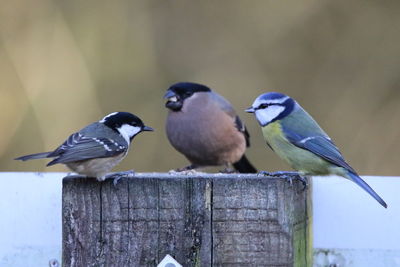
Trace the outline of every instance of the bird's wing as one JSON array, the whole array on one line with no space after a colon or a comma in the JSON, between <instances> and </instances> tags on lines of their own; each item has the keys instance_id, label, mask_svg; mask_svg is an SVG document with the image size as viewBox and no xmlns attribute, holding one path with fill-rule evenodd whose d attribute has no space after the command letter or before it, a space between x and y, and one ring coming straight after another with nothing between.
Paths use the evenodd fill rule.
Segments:
<instances>
[{"instance_id":1,"label":"bird's wing","mask_svg":"<svg viewBox=\"0 0 400 267\"><path fill-rule=\"evenodd\" d=\"M250 145L250 135L245 126L240 119L239 116L236 116L235 121L235 125L238 130L243 133L246 141L246 146L249 147Z\"/></svg>"},{"instance_id":2,"label":"bird's wing","mask_svg":"<svg viewBox=\"0 0 400 267\"><path fill-rule=\"evenodd\" d=\"M334 164L340 167L342 167L354 173L355 173L354 169L345 161L342 155L339 150L330 138L324 134L311 136L302 136L289 129L285 129L284 132L287 139L293 144L300 148L305 149L313 153Z\"/></svg>"},{"instance_id":3,"label":"bird's wing","mask_svg":"<svg viewBox=\"0 0 400 267\"><path fill-rule=\"evenodd\" d=\"M214 92L211 92L212 96L212 97L220 108L227 114L234 119L235 125L235 126L238 130L244 134L246 141L246 146L249 147L250 145L250 136L248 131L244 124L236 113L232 105L224 98L218 94Z\"/></svg>"},{"instance_id":4,"label":"bird's wing","mask_svg":"<svg viewBox=\"0 0 400 267\"><path fill-rule=\"evenodd\" d=\"M71 135L62 145L58 147L55 151L48 155L48 157L56 157L55 159L47 164L48 166L53 165L59 163L65 163L95 158L99 158L110 157L123 153L128 150L128 145L119 143L114 140L102 137L90 137L78 132Z\"/></svg>"},{"instance_id":5,"label":"bird's wing","mask_svg":"<svg viewBox=\"0 0 400 267\"><path fill-rule=\"evenodd\" d=\"M218 107L234 119L236 117L236 113L233 107L230 102L220 95L214 92L210 92L209 95L210 99L212 99L213 103L217 104Z\"/></svg>"}]
</instances>

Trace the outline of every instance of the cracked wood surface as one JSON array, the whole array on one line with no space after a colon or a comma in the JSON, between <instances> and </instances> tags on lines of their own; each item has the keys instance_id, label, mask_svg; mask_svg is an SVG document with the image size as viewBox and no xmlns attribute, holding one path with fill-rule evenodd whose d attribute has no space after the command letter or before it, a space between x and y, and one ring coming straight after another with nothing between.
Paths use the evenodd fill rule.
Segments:
<instances>
[{"instance_id":1,"label":"cracked wood surface","mask_svg":"<svg viewBox=\"0 0 400 267\"><path fill-rule=\"evenodd\" d=\"M285 179L253 175L196 173L188 175L176 173L136 173L135 177L122 179L115 187L110 179L100 183L93 179L64 177L63 184L63 266L156 266L168 253L184 266L311 266L310 219L310 203L307 192L299 182L288 183Z\"/></svg>"}]
</instances>

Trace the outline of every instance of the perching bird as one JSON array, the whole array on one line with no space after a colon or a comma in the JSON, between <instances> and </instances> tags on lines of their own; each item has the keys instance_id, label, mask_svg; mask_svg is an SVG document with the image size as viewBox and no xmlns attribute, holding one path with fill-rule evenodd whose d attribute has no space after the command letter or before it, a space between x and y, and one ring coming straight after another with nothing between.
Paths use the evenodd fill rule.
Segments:
<instances>
[{"instance_id":1,"label":"perching bird","mask_svg":"<svg viewBox=\"0 0 400 267\"><path fill-rule=\"evenodd\" d=\"M288 96L280 93L272 92L260 95L246 111L250 113L254 113L258 121L262 128L263 135L268 145L284 160L296 170L305 175L338 175L353 181L362 188L386 208L388 206L381 197L364 181L359 176L356 172L344 159L342 155L336 146L330 138L320 127L317 123L297 102Z\"/></svg>"},{"instance_id":2,"label":"perching bird","mask_svg":"<svg viewBox=\"0 0 400 267\"><path fill-rule=\"evenodd\" d=\"M99 181L105 180L107 173L115 166L127 155L131 142L135 135L143 131L153 131L153 129L144 125L140 118L128 112L115 112L106 116L102 119L89 125L77 132L71 135L63 144L53 151L34 154L23 156L15 159L24 161L34 159L55 158L46 165L49 166L59 163L64 164L74 172L91 177L95 177Z\"/></svg>"},{"instance_id":3,"label":"perching bird","mask_svg":"<svg viewBox=\"0 0 400 267\"><path fill-rule=\"evenodd\" d=\"M181 82L173 85L168 89L164 97L167 99L166 106L169 110L166 122L166 131L168 139L174 148L184 155L192 164L184 169L188 170L200 167L224 165L226 167L232 164L236 170L242 173L256 173L257 171L247 159L244 154L246 149L249 145L249 135L245 127L229 102L218 94L212 91L207 87L201 84L185 82Z\"/></svg>"}]
</instances>

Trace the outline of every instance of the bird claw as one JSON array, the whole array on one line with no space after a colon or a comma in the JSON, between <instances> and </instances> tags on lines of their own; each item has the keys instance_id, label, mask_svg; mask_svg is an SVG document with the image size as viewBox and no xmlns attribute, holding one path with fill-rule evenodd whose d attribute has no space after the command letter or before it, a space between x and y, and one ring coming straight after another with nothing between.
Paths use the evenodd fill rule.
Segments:
<instances>
[{"instance_id":1,"label":"bird claw","mask_svg":"<svg viewBox=\"0 0 400 267\"><path fill-rule=\"evenodd\" d=\"M307 178L302 176L299 174L298 174L293 177L294 176L287 176L285 177L284 175L284 178L288 179L289 182L292 186L293 184L293 180L297 180L301 182L303 186L303 190L305 190L307 188L308 184Z\"/></svg>"},{"instance_id":2,"label":"bird claw","mask_svg":"<svg viewBox=\"0 0 400 267\"><path fill-rule=\"evenodd\" d=\"M113 185L116 187L120 179L125 178L130 178L134 177L135 173L135 171L134 170L130 170L128 171L113 173L107 176L108 179L113 179Z\"/></svg>"},{"instance_id":3,"label":"bird claw","mask_svg":"<svg viewBox=\"0 0 400 267\"><path fill-rule=\"evenodd\" d=\"M237 171L231 168L228 167L224 169L219 171L221 173L228 174L237 173Z\"/></svg>"},{"instance_id":4,"label":"bird claw","mask_svg":"<svg viewBox=\"0 0 400 267\"><path fill-rule=\"evenodd\" d=\"M186 166L182 168L178 168L173 171L178 172L184 172L191 171L195 171L196 167L197 168L199 167L196 165L191 164L191 165Z\"/></svg>"},{"instance_id":5,"label":"bird claw","mask_svg":"<svg viewBox=\"0 0 400 267\"><path fill-rule=\"evenodd\" d=\"M297 180L301 182L302 183L304 188L302 189L304 190L307 188L308 184L307 178L302 176L297 172L289 172L281 171L273 172L261 171L257 174L259 175L277 177L287 179L291 186L292 184L293 186L293 180Z\"/></svg>"},{"instance_id":6,"label":"bird claw","mask_svg":"<svg viewBox=\"0 0 400 267\"><path fill-rule=\"evenodd\" d=\"M117 186L117 185L119 181L119 180L123 178L121 175L116 175L115 177L114 175L113 181L113 185L114 187Z\"/></svg>"},{"instance_id":7,"label":"bird claw","mask_svg":"<svg viewBox=\"0 0 400 267\"><path fill-rule=\"evenodd\" d=\"M307 188L308 184L307 176L306 178L304 175L304 177L297 173L296 174L284 175L282 175L282 178L284 178L288 180L291 186L293 186L293 180L297 180L301 182L303 186L303 191Z\"/></svg>"},{"instance_id":8,"label":"bird claw","mask_svg":"<svg viewBox=\"0 0 400 267\"><path fill-rule=\"evenodd\" d=\"M272 175L273 173L265 171L259 171L257 174L257 176L274 176Z\"/></svg>"}]
</instances>

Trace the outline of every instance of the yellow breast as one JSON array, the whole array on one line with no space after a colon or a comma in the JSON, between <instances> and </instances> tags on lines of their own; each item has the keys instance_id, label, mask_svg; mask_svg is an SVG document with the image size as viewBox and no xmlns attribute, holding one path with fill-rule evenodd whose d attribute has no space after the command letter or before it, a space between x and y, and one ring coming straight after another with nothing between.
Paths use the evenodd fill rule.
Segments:
<instances>
[{"instance_id":1,"label":"yellow breast","mask_svg":"<svg viewBox=\"0 0 400 267\"><path fill-rule=\"evenodd\" d=\"M287 161L288 161L288 159L287 155L289 151L293 150L294 145L293 145L287 140L282 131L282 129L279 123L277 122L273 122L262 128L262 132L264 137L267 142L276 153L283 159Z\"/></svg>"}]
</instances>

